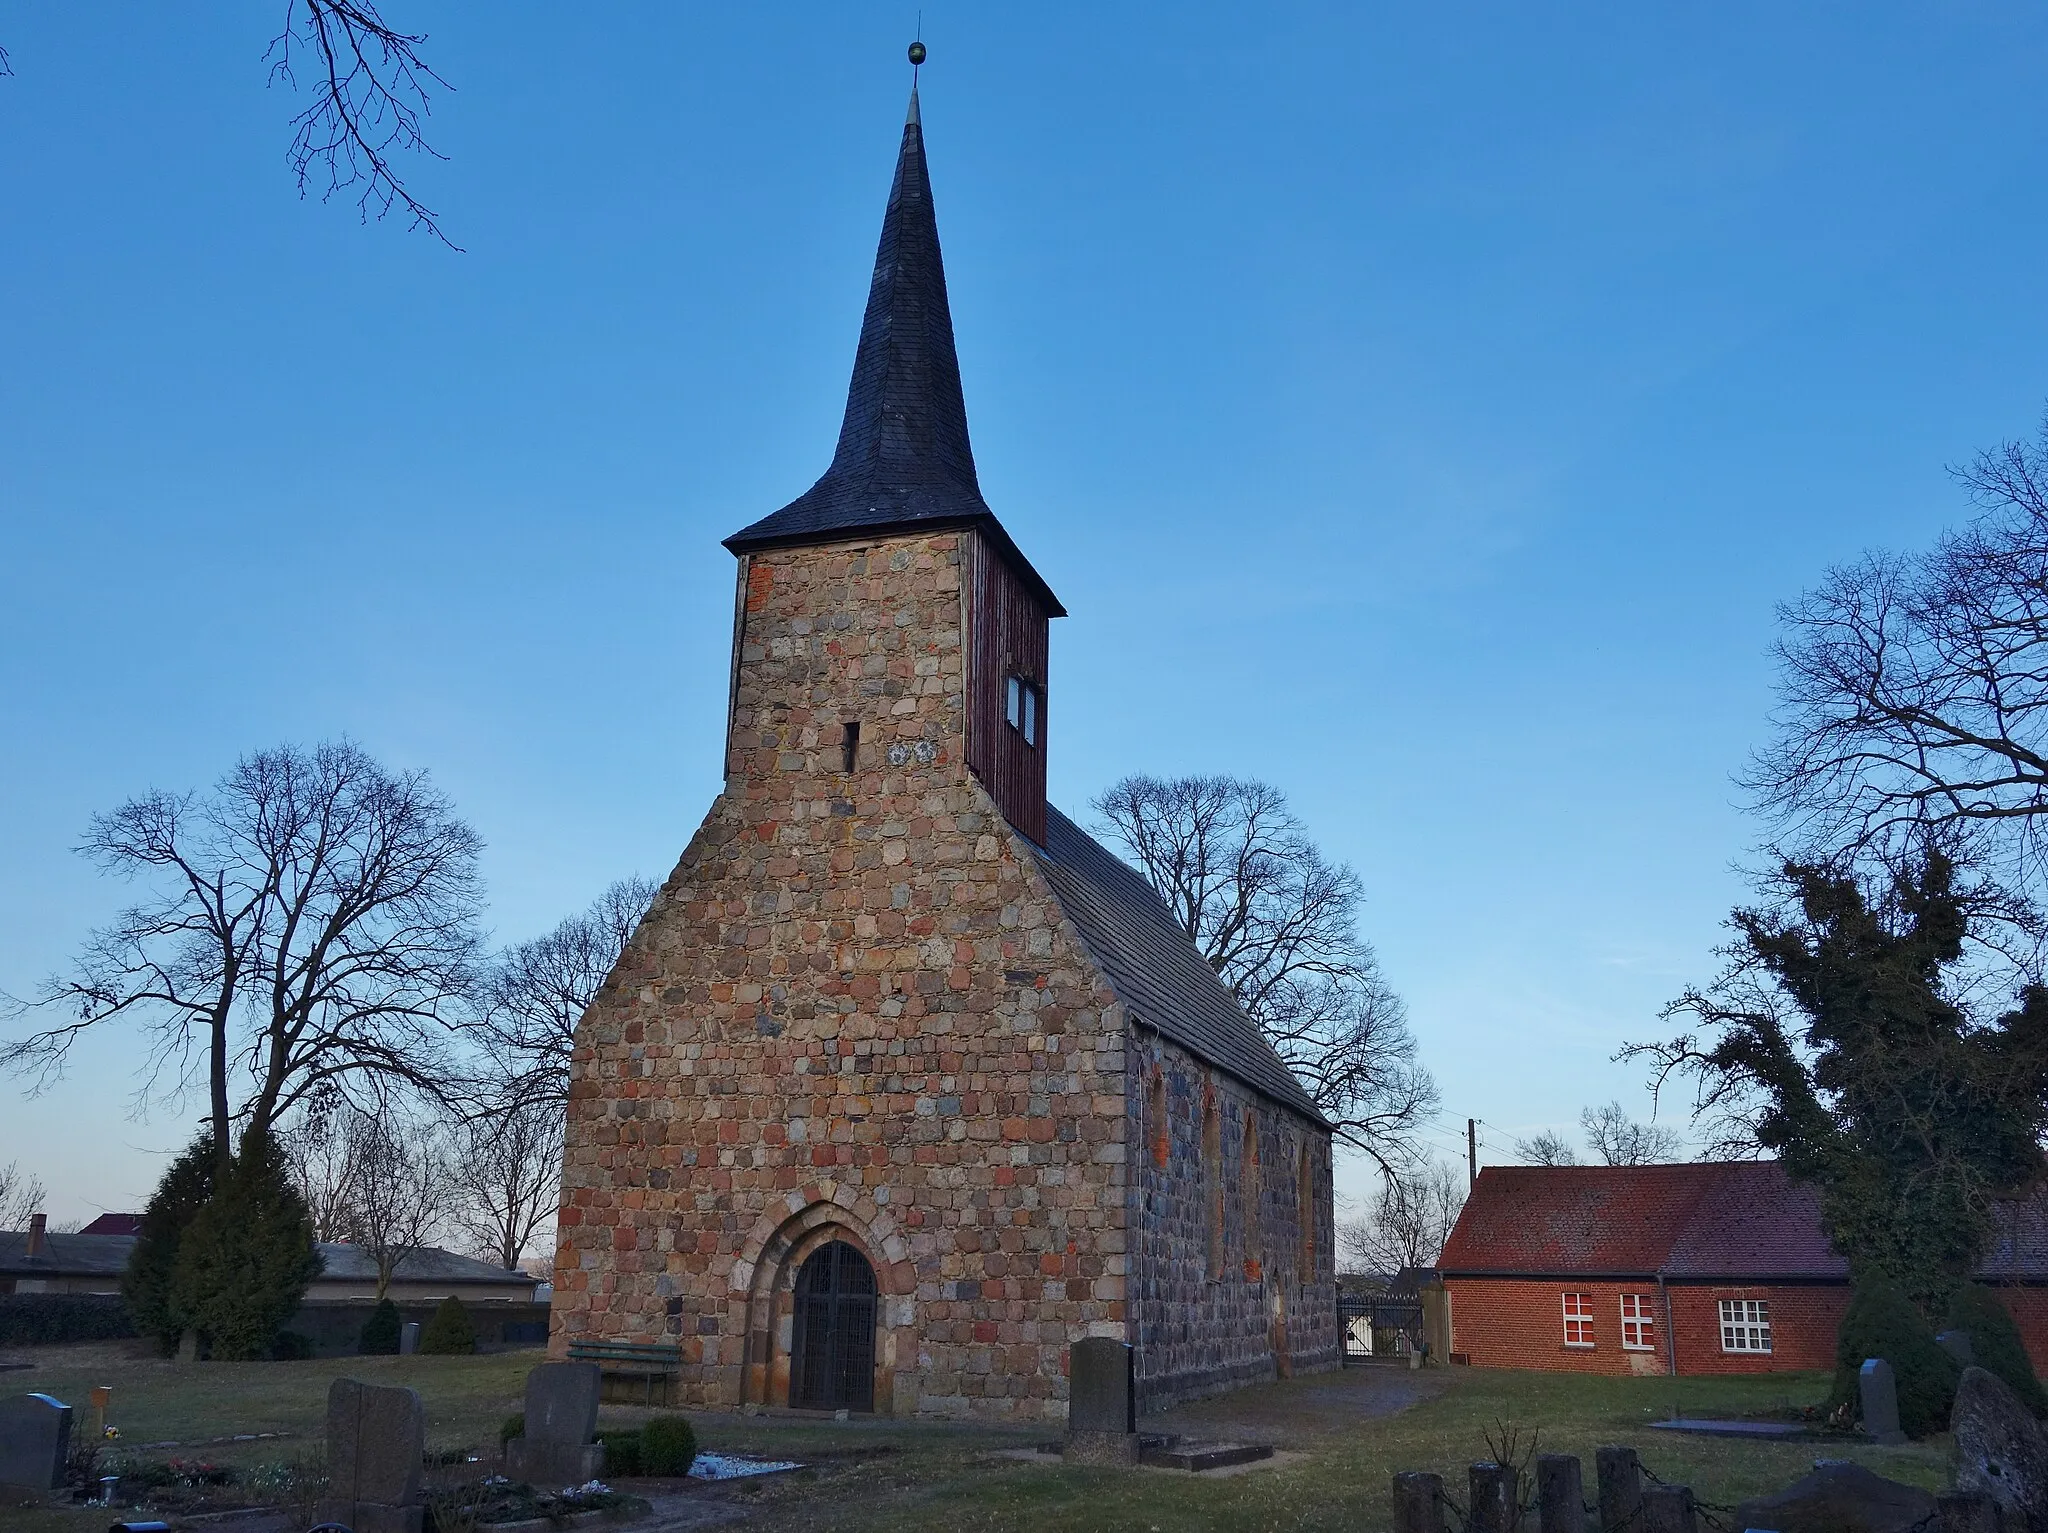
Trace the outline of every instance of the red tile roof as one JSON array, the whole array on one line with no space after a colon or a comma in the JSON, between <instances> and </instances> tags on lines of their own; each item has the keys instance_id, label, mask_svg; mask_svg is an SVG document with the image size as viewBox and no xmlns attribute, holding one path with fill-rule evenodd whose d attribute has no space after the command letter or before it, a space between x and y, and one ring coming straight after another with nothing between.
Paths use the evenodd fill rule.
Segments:
<instances>
[{"instance_id":1,"label":"red tile roof","mask_svg":"<svg viewBox=\"0 0 2048 1533\"><path fill-rule=\"evenodd\" d=\"M92 1235L118 1235L131 1236L139 1234L143 1219L143 1215L136 1213L103 1213L77 1232Z\"/></svg>"},{"instance_id":2,"label":"red tile roof","mask_svg":"<svg viewBox=\"0 0 2048 1533\"><path fill-rule=\"evenodd\" d=\"M1777 1162L1717 1162L1631 1167L1490 1167L1483 1169L1438 1263L1442 1275L1629 1276L1844 1279L1848 1268L1822 1232L1814 1190L1792 1182Z\"/></svg>"}]
</instances>

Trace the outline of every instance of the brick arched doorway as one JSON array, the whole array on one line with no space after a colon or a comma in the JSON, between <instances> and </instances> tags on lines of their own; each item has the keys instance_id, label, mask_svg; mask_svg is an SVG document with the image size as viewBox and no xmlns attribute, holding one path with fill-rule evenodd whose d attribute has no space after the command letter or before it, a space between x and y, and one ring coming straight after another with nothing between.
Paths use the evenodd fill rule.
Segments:
<instances>
[{"instance_id":1,"label":"brick arched doorway","mask_svg":"<svg viewBox=\"0 0 2048 1533\"><path fill-rule=\"evenodd\" d=\"M802 1262L794 1287L790 1403L801 1408L872 1411L878 1291L875 1271L862 1253L845 1241L834 1239L818 1247Z\"/></svg>"}]
</instances>

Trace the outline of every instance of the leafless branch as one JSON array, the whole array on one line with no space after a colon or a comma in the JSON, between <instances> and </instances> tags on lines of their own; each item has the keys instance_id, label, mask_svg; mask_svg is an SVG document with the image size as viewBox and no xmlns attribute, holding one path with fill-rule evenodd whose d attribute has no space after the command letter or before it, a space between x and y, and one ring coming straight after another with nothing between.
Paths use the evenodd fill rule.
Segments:
<instances>
[{"instance_id":1,"label":"leafless branch","mask_svg":"<svg viewBox=\"0 0 2048 1533\"><path fill-rule=\"evenodd\" d=\"M301 53L313 55L314 101L292 120L295 133L287 158L303 197L318 167L327 175L322 200L354 189L361 218L383 218L397 207L410 219L410 229L424 229L451 249L459 250L441 227L438 214L418 199L393 168L393 156L412 151L445 160L424 137L423 120L431 114L431 86L453 90L418 54L427 35L400 32L383 21L374 0L289 0L284 26L265 53L273 80L298 90L297 63Z\"/></svg>"}]
</instances>

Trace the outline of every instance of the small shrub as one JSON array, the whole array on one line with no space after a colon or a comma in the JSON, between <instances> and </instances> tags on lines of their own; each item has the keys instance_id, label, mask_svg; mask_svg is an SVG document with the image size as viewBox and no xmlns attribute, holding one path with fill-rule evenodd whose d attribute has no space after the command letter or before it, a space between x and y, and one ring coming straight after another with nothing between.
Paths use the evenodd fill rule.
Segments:
<instances>
[{"instance_id":1,"label":"small shrub","mask_svg":"<svg viewBox=\"0 0 2048 1533\"><path fill-rule=\"evenodd\" d=\"M396 1355L400 1350L401 1316L396 1304L387 1298L378 1302L359 1334L358 1351L364 1355Z\"/></svg>"},{"instance_id":2,"label":"small shrub","mask_svg":"<svg viewBox=\"0 0 2048 1533\"><path fill-rule=\"evenodd\" d=\"M687 1418L679 1415L663 1415L652 1418L641 1429L640 1455L643 1473L658 1476L680 1476L687 1473L696 1455L696 1442L693 1427Z\"/></svg>"},{"instance_id":3,"label":"small shrub","mask_svg":"<svg viewBox=\"0 0 2048 1533\"><path fill-rule=\"evenodd\" d=\"M605 1447L604 1475L628 1477L643 1474L642 1439L639 1429L610 1429L599 1431L595 1436Z\"/></svg>"},{"instance_id":4,"label":"small shrub","mask_svg":"<svg viewBox=\"0 0 2048 1533\"><path fill-rule=\"evenodd\" d=\"M2048 1395L2032 1367L2019 1330L2005 1306L1994 1290L1973 1283L1958 1290L1949 1307L1945 1327L1964 1331L1970 1338L1975 1362L2010 1386L2037 1416L2048 1415Z\"/></svg>"},{"instance_id":5,"label":"small shrub","mask_svg":"<svg viewBox=\"0 0 2048 1533\"><path fill-rule=\"evenodd\" d=\"M284 1361L311 1360L315 1355L315 1345L311 1338L300 1332L286 1330L278 1333L272 1345L271 1356L273 1360Z\"/></svg>"},{"instance_id":6,"label":"small shrub","mask_svg":"<svg viewBox=\"0 0 2048 1533\"><path fill-rule=\"evenodd\" d=\"M514 1438L523 1436L525 1431L525 1421L523 1413L516 1413L504 1419L499 1428L498 1439L502 1446Z\"/></svg>"},{"instance_id":7,"label":"small shrub","mask_svg":"<svg viewBox=\"0 0 2048 1533\"><path fill-rule=\"evenodd\" d=\"M1858 1376L1863 1360L1880 1357L1890 1363L1895 1375L1901 1427L1910 1437L1924 1437L1946 1428L1960 1374L1959 1365L1935 1342L1932 1330L1902 1290L1888 1279L1872 1277L1856 1285L1838 1331L1837 1365L1832 1402L1860 1415Z\"/></svg>"},{"instance_id":8,"label":"small shrub","mask_svg":"<svg viewBox=\"0 0 2048 1533\"><path fill-rule=\"evenodd\" d=\"M451 1294L445 1298L423 1330L420 1340L420 1351L427 1354L446 1355L465 1355L475 1353L477 1344L474 1326L459 1297Z\"/></svg>"}]
</instances>

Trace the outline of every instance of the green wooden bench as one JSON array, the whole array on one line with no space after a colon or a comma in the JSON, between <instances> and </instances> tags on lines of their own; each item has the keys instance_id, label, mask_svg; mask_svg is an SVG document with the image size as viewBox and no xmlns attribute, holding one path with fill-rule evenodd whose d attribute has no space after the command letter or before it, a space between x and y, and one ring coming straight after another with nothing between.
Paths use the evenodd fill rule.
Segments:
<instances>
[{"instance_id":1,"label":"green wooden bench","mask_svg":"<svg viewBox=\"0 0 2048 1533\"><path fill-rule=\"evenodd\" d=\"M598 1363L603 1379L637 1379L644 1382L645 1404L672 1403L672 1387L681 1370L681 1349L674 1345L609 1341L571 1341L568 1350L569 1361Z\"/></svg>"}]
</instances>

